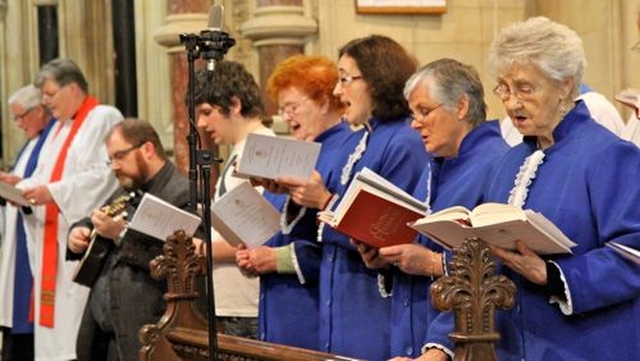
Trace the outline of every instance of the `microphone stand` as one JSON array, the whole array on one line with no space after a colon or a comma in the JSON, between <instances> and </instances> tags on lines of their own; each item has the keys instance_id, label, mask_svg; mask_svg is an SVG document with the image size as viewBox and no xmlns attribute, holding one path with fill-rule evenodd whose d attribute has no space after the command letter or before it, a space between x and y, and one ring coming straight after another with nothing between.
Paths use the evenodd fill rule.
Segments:
<instances>
[{"instance_id":1,"label":"microphone stand","mask_svg":"<svg viewBox=\"0 0 640 361\"><path fill-rule=\"evenodd\" d=\"M202 201L204 236L204 241L207 247L206 257L207 261L206 273L209 355L209 360L217 361L217 348L215 302L212 271L213 267L213 260L211 230L211 194L210 190L211 164L215 162L222 162L211 150L197 149L200 144L195 119L195 62L200 56L209 61L207 68L212 74L215 69L215 61L221 61L227 50L235 44L235 40L229 36L226 32L209 30L205 30L197 34L180 34L180 41L184 44L188 54L188 102L189 134L187 138L189 149L189 209L193 212L197 211L198 197L198 173L196 169L200 168L200 176L202 180Z\"/></svg>"}]
</instances>

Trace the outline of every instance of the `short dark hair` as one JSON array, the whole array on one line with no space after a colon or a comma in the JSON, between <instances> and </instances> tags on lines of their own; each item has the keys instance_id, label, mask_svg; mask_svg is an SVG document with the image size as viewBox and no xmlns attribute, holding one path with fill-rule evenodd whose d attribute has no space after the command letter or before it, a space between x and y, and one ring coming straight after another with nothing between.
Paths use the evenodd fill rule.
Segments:
<instances>
[{"instance_id":1,"label":"short dark hair","mask_svg":"<svg viewBox=\"0 0 640 361\"><path fill-rule=\"evenodd\" d=\"M116 124L110 129L105 138L105 141L111 137L116 132L120 132L124 140L135 146L140 146L147 142L149 142L153 144L156 150L156 152L162 159L166 159L166 155L158 134L150 123L146 121L134 118L127 118L124 120Z\"/></svg>"},{"instance_id":2,"label":"short dark hair","mask_svg":"<svg viewBox=\"0 0 640 361\"><path fill-rule=\"evenodd\" d=\"M373 109L372 115L384 121L390 120L409 115L410 111L406 100L403 95L403 89L406 81L417 70L417 62L401 45L392 39L381 35L371 35L366 37L354 39L339 49L339 56L349 56L355 61L364 79L371 89Z\"/></svg>"},{"instance_id":3,"label":"short dark hair","mask_svg":"<svg viewBox=\"0 0 640 361\"><path fill-rule=\"evenodd\" d=\"M34 83L39 89L46 80L53 80L61 86L64 86L75 82L83 91L84 93L88 93L88 83L83 73L77 64L69 59L59 58L50 61L44 65L42 67L37 74Z\"/></svg>"},{"instance_id":4,"label":"short dark hair","mask_svg":"<svg viewBox=\"0 0 640 361\"><path fill-rule=\"evenodd\" d=\"M240 113L245 117L256 117L264 115L264 106L259 88L254 78L246 69L242 64L232 61L223 61L216 64L214 72L204 68L197 71L195 83L194 105L198 105L207 103L221 107L222 114L229 116L233 96L239 99L242 107ZM185 97L185 102L188 106L188 91Z\"/></svg>"}]
</instances>

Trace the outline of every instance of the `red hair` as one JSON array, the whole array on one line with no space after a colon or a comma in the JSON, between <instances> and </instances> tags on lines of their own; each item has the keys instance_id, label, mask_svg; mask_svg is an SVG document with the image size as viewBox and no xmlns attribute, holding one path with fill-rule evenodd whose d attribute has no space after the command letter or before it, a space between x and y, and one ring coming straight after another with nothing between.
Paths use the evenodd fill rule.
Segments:
<instances>
[{"instance_id":1,"label":"red hair","mask_svg":"<svg viewBox=\"0 0 640 361\"><path fill-rule=\"evenodd\" d=\"M290 87L296 88L316 103L322 103L328 100L330 110L335 111L342 110L344 106L339 99L333 96L333 90L338 80L338 73L336 64L328 58L322 56L294 55L277 65L267 81L266 91L268 95L273 102L277 102L279 92Z\"/></svg>"}]
</instances>

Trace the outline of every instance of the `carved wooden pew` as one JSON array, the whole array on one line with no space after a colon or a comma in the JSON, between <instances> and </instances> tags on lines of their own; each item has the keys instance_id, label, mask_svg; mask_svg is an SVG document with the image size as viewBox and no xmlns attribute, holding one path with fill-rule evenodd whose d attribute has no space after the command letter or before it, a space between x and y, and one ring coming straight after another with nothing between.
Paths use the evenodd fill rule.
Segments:
<instances>
[{"instance_id":1,"label":"carved wooden pew","mask_svg":"<svg viewBox=\"0 0 640 361\"><path fill-rule=\"evenodd\" d=\"M164 254L156 258L150 265L152 277L159 279L166 278L168 283L168 291L165 297L168 306L159 323L144 326L138 334L143 346L139 352L139 361L148 361L209 360L208 333L207 322L197 309L195 302L198 296L195 285L195 277L203 273L206 268L203 259L195 256L193 242L181 230L170 236L164 246ZM239 361L262 360L285 361L348 360L352 359L315 351L226 335L218 334L216 360L230 360Z\"/></svg>"},{"instance_id":2,"label":"carved wooden pew","mask_svg":"<svg viewBox=\"0 0 640 361\"><path fill-rule=\"evenodd\" d=\"M449 265L450 276L441 277L431 285L431 296L432 304L441 311L453 311L455 316L455 331L449 335L455 345L454 361L465 360L479 360L488 361L497 360L494 344L501 337L495 330L494 312L496 307L504 309L511 309L515 304L516 285L505 276L495 274L496 263L487 246L475 239L469 239L461 246L454 249L452 259Z\"/></svg>"}]
</instances>

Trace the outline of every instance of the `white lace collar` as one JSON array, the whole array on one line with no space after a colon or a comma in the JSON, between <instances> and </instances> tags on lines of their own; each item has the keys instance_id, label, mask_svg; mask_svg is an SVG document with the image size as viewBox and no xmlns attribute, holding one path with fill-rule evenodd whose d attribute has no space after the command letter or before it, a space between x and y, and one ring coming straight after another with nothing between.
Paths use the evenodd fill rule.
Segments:
<instances>
[{"instance_id":1,"label":"white lace collar","mask_svg":"<svg viewBox=\"0 0 640 361\"><path fill-rule=\"evenodd\" d=\"M528 195L529 187L535 178L538 168L544 161L545 154L542 150L538 149L526 158L521 166L514 182L514 186L510 192L508 203L521 208L523 207Z\"/></svg>"},{"instance_id":2,"label":"white lace collar","mask_svg":"<svg viewBox=\"0 0 640 361\"><path fill-rule=\"evenodd\" d=\"M353 168L356 163L362 156L366 150L367 146L367 142L369 134L369 130L365 130L362 137L354 150L349 156L347 161L342 170L341 179L341 185L346 185L351 178Z\"/></svg>"}]
</instances>

